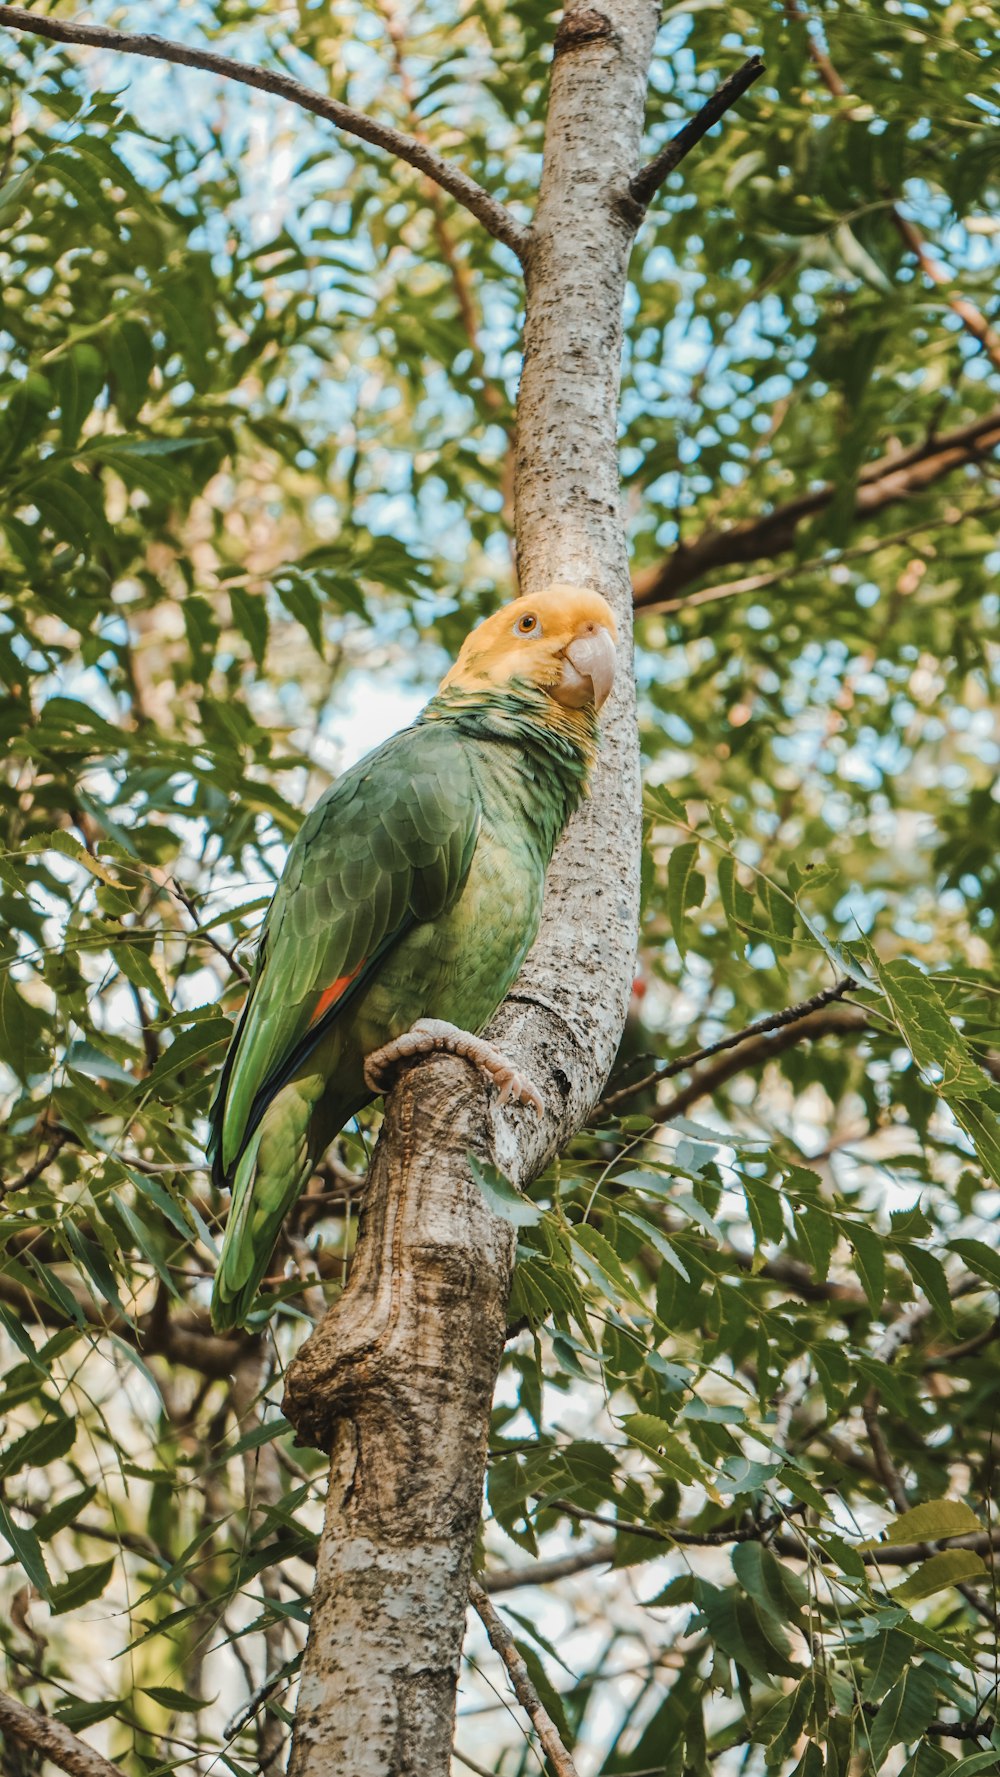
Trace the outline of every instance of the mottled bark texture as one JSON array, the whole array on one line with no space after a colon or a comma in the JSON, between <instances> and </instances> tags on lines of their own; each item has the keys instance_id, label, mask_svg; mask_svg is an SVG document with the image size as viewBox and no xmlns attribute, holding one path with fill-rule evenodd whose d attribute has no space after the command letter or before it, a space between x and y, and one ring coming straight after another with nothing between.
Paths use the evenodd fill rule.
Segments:
<instances>
[{"instance_id":1,"label":"mottled bark texture","mask_svg":"<svg viewBox=\"0 0 1000 1777\"><path fill-rule=\"evenodd\" d=\"M557 33L541 190L526 255L527 313L518 415L517 546L522 591L566 580L601 590L617 610L622 639L616 690L602 717L602 748L589 799L564 838L550 871L542 931L524 970L488 1034L544 1091L546 1116L498 1110L467 1066L445 1058L407 1069L389 1099L347 1290L290 1367L285 1408L303 1438L331 1450L330 1491L290 1767L291 1777L446 1777L473 1547L480 1513L489 1413L500 1358L515 1242L513 1229L491 1213L471 1176L468 1154L479 1151L523 1187L575 1131L601 1092L620 1038L633 975L638 911L640 800L631 635L631 592L619 497L616 435L625 276L639 211L627 189L639 165L646 82L658 21L656 0L607 0L569 8Z\"/></svg>"}]
</instances>

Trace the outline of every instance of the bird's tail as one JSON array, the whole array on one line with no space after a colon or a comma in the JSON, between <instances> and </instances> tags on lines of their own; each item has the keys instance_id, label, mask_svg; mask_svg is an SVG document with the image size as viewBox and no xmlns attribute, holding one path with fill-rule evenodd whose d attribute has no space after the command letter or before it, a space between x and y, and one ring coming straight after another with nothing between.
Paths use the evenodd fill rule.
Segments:
<instances>
[{"instance_id":1,"label":"bird's tail","mask_svg":"<svg viewBox=\"0 0 1000 1777\"><path fill-rule=\"evenodd\" d=\"M231 1204L211 1301L211 1321L216 1332L227 1332L246 1323L269 1262L282 1221L307 1184L312 1164L308 1140L308 1120L302 1118L302 1104L281 1104L282 1094L271 1105L240 1158L233 1179Z\"/></svg>"}]
</instances>

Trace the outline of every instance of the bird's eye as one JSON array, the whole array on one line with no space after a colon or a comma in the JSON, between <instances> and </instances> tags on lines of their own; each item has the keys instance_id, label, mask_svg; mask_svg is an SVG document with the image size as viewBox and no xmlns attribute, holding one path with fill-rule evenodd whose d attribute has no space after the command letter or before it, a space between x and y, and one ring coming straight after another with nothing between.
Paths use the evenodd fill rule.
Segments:
<instances>
[{"instance_id":1,"label":"bird's eye","mask_svg":"<svg viewBox=\"0 0 1000 1777\"><path fill-rule=\"evenodd\" d=\"M515 621L514 634L523 636L530 635L538 631L540 627L537 617L530 613L525 613Z\"/></svg>"}]
</instances>

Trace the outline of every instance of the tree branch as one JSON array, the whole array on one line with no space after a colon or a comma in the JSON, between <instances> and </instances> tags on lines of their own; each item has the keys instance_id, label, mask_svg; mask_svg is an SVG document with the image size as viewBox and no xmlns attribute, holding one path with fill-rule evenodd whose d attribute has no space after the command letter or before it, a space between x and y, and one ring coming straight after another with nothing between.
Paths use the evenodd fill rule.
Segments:
<instances>
[{"instance_id":1,"label":"tree branch","mask_svg":"<svg viewBox=\"0 0 1000 1777\"><path fill-rule=\"evenodd\" d=\"M687 1547L727 1547L745 1542L762 1540L794 1513L806 1510L801 1504L788 1507L763 1519L701 1531L692 1530L682 1526L670 1527L609 1518L597 1512L578 1507L565 1498L538 1500L539 1507L557 1510L581 1522L591 1522L622 1535L630 1535L664 1544Z\"/></svg>"},{"instance_id":2,"label":"tree branch","mask_svg":"<svg viewBox=\"0 0 1000 1777\"><path fill-rule=\"evenodd\" d=\"M9 1180L0 1179L0 1199L8 1192L23 1189L34 1183L57 1157L63 1147L74 1139L69 1131L58 1126L53 1132L50 1140L40 1156L20 1174Z\"/></svg>"},{"instance_id":3,"label":"tree branch","mask_svg":"<svg viewBox=\"0 0 1000 1777\"><path fill-rule=\"evenodd\" d=\"M228 1376L243 1354L255 1343L252 1335L225 1337L212 1333L206 1312L188 1311L170 1317L160 1302L135 1323L121 1316L102 1312L87 1293L63 1279L63 1284L78 1305L84 1324L79 1334L113 1333L144 1356L158 1355L214 1379ZM45 1326L70 1327L75 1324L69 1313L63 1314L44 1296L11 1277L0 1275L0 1299L22 1316L28 1324L40 1320Z\"/></svg>"},{"instance_id":4,"label":"tree branch","mask_svg":"<svg viewBox=\"0 0 1000 1777\"><path fill-rule=\"evenodd\" d=\"M800 525L828 507L838 489L829 481L755 518L744 520L723 530L710 528L654 566L633 575L634 602L637 610L657 609L707 575L731 566L745 565L793 550ZM875 516L889 505L915 496L961 466L983 460L1000 446L1000 409L995 409L966 425L903 451L893 452L867 465L859 474L854 518Z\"/></svg>"},{"instance_id":5,"label":"tree branch","mask_svg":"<svg viewBox=\"0 0 1000 1777\"><path fill-rule=\"evenodd\" d=\"M524 262L528 233L502 204L461 169L451 164L422 142L339 101L319 94L286 74L244 63L209 51L165 40L155 35L122 32L107 27L60 20L12 6L0 5L0 24L58 42L130 54L202 70L279 97L330 122L339 129L389 153L426 175L470 212L496 238Z\"/></svg>"},{"instance_id":6,"label":"tree branch","mask_svg":"<svg viewBox=\"0 0 1000 1777\"><path fill-rule=\"evenodd\" d=\"M530 1678L526 1665L510 1634L482 1586L472 1579L469 1589L470 1600L485 1628L491 1644L505 1665L516 1697L534 1725L543 1749L557 1777L577 1777L576 1767L554 1723L546 1710Z\"/></svg>"},{"instance_id":7,"label":"tree branch","mask_svg":"<svg viewBox=\"0 0 1000 1777\"><path fill-rule=\"evenodd\" d=\"M832 1035L854 1035L869 1028L870 1018L861 1008L848 1005L833 1007L813 1014L768 1036L759 1036L721 1057L712 1065L702 1069L670 1099L653 1107L649 1113L655 1122L666 1123L686 1114L691 1105L715 1093L724 1083L738 1074L762 1065L799 1043Z\"/></svg>"},{"instance_id":8,"label":"tree branch","mask_svg":"<svg viewBox=\"0 0 1000 1777\"><path fill-rule=\"evenodd\" d=\"M192 936L201 938L221 957L225 960L237 980L243 985L249 985L250 975L238 959L235 953L220 942L211 931L202 930L200 917L196 903L192 897L175 876L167 881L168 890L183 906L192 920L195 928Z\"/></svg>"},{"instance_id":9,"label":"tree branch","mask_svg":"<svg viewBox=\"0 0 1000 1777\"><path fill-rule=\"evenodd\" d=\"M0 1692L0 1731L15 1738L24 1746L40 1752L71 1777L125 1777L121 1767L111 1763L87 1744L62 1723L24 1704L6 1693Z\"/></svg>"},{"instance_id":10,"label":"tree branch","mask_svg":"<svg viewBox=\"0 0 1000 1777\"><path fill-rule=\"evenodd\" d=\"M616 1557L613 1545L589 1547L568 1555L535 1561L526 1567L499 1569L481 1576L484 1589L492 1596L523 1587L548 1585L596 1567L611 1564Z\"/></svg>"},{"instance_id":11,"label":"tree branch","mask_svg":"<svg viewBox=\"0 0 1000 1777\"><path fill-rule=\"evenodd\" d=\"M764 62L758 54L747 59L739 69L725 79L693 118L689 120L661 151L630 180L628 190L633 201L645 209L663 182L705 135L742 96L764 71Z\"/></svg>"},{"instance_id":12,"label":"tree branch","mask_svg":"<svg viewBox=\"0 0 1000 1777\"><path fill-rule=\"evenodd\" d=\"M685 1072L698 1063L743 1044L748 1040L799 1023L824 1007L841 999L845 993L858 987L858 981L846 975L830 988L824 989L804 1001L758 1020L736 1033L669 1063L663 1064L636 1081L609 1094L600 1104L594 1114L595 1118L621 1102L652 1085Z\"/></svg>"}]
</instances>

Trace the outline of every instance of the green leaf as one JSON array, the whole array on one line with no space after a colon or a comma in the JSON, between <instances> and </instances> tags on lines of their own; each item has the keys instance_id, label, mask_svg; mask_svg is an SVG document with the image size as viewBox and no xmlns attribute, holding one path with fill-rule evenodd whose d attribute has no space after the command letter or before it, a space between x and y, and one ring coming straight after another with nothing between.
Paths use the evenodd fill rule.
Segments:
<instances>
[{"instance_id":1,"label":"green leaf","mask_svg":"<svg viewBox=\"0 0 1000 1777\"><path fill-rule=\"evenodd\" d=\"M669 1239L652 1219L622 1210L619 1214L619 1219L622 1224L630 1227L644 1239L650 1243L664 1260L686 1281L690 1281L689 1273L674 1249Z\"/></svg>"},{"instance_id":2,"label":"green leaf","mask_svg":"<svg viewBox=\"0 0 1000 1777\"><path fill-rule=\"evenodd\" d=\"M73 1445L77 1430L77 1418L61 1414L54 1419L35 1427L18 1439L0 1455L0 1479L18 1474L27 1464L37 1469L66 1456Z\"/></svg>"},{"instance_id":3,"label":"green leaf","mask_svg":"<svg viewBox=\"0 0 1000 1777\"><path fill-rule=\"evenodd\" d=\"M734 1572L744 1589L762 1609L787 1625L801 1622L803 1607L809 1604L809 1588L798 1574L754 1539L734 1546L731 1557Z\"/></svg>"},{"instance_id":4,"label":"green leaf","mask_svg":"<svg viewBox=\"0 0 1000 1777\"><path fill-rule=\"evenodd\" d=\"M719 860L718 871L718 885L726 920L733 934L739 941L741 954L753 913L753 893L741 885L736 874L736 864L733 857L728 854Z\"/></svg>"},{"instance_id":5,"label":"green leaf","mask_svg":"<svg viewBox=\"0 0 1000 1777\"><path fill-rule=\"evenodd\" d=\"M939 1092L949 1099L981 1096L987 1088L986 1076L971 1054L948 1014L934 982L913 964L901 958L883 965L871 944L862 939L861 948L887 999L894 1018L918 1066L940 1077Z\"/></svg>"},{"instance_id":6,"label":"green leaf","mask_svg":"<svg viewBox=\"0 0 1000 1777\"><path fill-rule=\"evenodd\" d=\"M111 888L119 888L119 882L110 869L77 839L75 833L66 832L66 828L59 828L51 833L37 833L22 846L23 855L28 858L38 857L47 851L59 851L60 857L71 858L92 876L96 876Z\"/></svg>"},{"instance_id":7,"label":"green leaf","mask_svg":"<svg viewBox=\"0 0 1000 1777\"><path fill-rule=\"evenodd\" d=\"M740 1179L755 1240L755 1247L765 1242L780 1243L785 1233L782 1199L780 1194L774 1187L763 1180L751 1178L744 1174Z\"/></svg>"},{"instance_id":8,"label":"green leaf","mask_svg":"<svg viewBox=\"0 0 1000 1777\"><path fill-rule=\"evenodd\" d=\"M53 1590L45 1564L38 1538L31 1529L23 1528L14 1523L4 1503L0 1499L0 1534L8 1544L28 1578L45 1600L51 1600Z\"/></svg>"},{"instance_id":9,"label":"green leaf","mask_svg":"<svg viewBox=\"0 0 1000 1777\"><path fill-rule=\"evenodd\" d=\"M899 1250L915 1282L943 1322L951 1331L955 1331L955 1316L946 1274L940 1260L927 1250L908 1243L900 1243Z\"/></svg>"},{"instance_id":10,"label":"green leaf","mask_svg":"<svg viewBox=\"0 0 1000 1777\"><path fill-rule=\"evenodd\" d=\"M146 1686L140 1688L141 1694L147 1696L162 1707L176 1713L190 1714L195 1713L208 1706L214 1700L199 1698L184 1690L168 1686Z\"/></svg>"},{"instance_id":11,"label":"green leaf","mask_svg":"<svg viewBox=\"0 0 1000 1777\"><path fill-rule=\"evenodd\" d=\"M947 1769L947 1777L978 1777L978 1773L989 1771L1000 1771L1000 1752L994 1747L968 1756L951 1764Z\"/></svg>"},{"instance_id":12,"label":"green leaf","mask_svg":"<svg viewBox=\"0 0 1000 1777\"><path fill-rule=\"evenodd\" d=\"M115 956L120 968L130 982L137 987L148 992L157 1006L168 1016L172 1010L167 989L151 959L148 948L137 943L133 944L125 942L116 947Z\"/></svg>"},{"instance_id":13,"label":"green leaf","mask_svg":"<svg viewBox=\"0 0 1000 1777\"><path fill-rule=\"evenodd\" d=\"M914 1542L937 1541L952 1537L981 1534L983 1527L977 1516L965 1502L943 1497L939 1500L924 1502L895 1517L886 1528L881 1538L870 1539L858 1546L863 1550L875 1549L881 1546L893 1547Z\"/></svg>"},{"instance_id":14,"label":"green leaf","mask_svg":"<svg viewBox=\"0 0 1000 1777\"><path fill-rule=\"evenodd\" d=\"M491 1211L515 1227L536 1226L542 1219L543 1211L528 1198L523 1195L491 1164L469 1153L467 1159L472 1174Z\"/></svg>"},{"instance_id":15,"label":"green leaf","mask_svg":"<svg viewBox=\"0 0 1000 1777\"><path fill-rule=\"evenodd\" d=\"M634 1413L623 1420L623 1427L630 1441L654 1458L658 1466L682 1482L693 1482L699 1478L699 1470L668 1423L650 1414ZM665 1529L665 1535L669 1536L669 1531Z\"/></svg>"},{"instance_id":16,"label":"green leaf","mask_svg":"<svg viewBox=\"0 0 1000 1777\"><path fill-rule=\"evenodd\" d=\"M937 1698L937 1685L932 1671L924 1665L910 1665L898 1683L894 1684L885 1696L869 1729L872 1761L875 1770L880 1769L891 1747L901 1743L911 1743L920 1737L934 1716Z\"/></svg>"},{"instance_id":17,"label":"green leaf","mask_svg":"<svg viewBox=\"0 0 1000 1777\"><path fill-rule=\"evenodd\" d=\"M763 1680L784 1676L802 1679L802 1669L791 1661L787 1643L774 1619L763 1620L755 1605L735 1588L721 1589L697 1580L695 1590L696 1600L709 1634L729 1657L753 1677Z\"/></svg>"},{"instance_id":18,"label":"green leaf","mask_svg":"<svg viewBox=\"0 0 1000 1777\"><path fill-rule=\"evenodd\" d=\"M873 1230L858 1221L842 1221L841 1227L852 1247L856 1258L859 1276L873 1314L879 1314L885 1291L885 1249L883 1239Z\"/></svg>"},{"instance_id":19,"label":"green leaf","mask_svg":"<svg viewBox=\"0 0 1000 1777\"><path fill-rule=\"evenodd\" d=\"M699 906L704 898L705 880L695 869L699 848L697 841L688 841L674 847L670 853L667 876L667 907L675 943L682 960L686 954L685 915L687 908Z\"/></svg>"},{"instance_id":20,"label":"green leaf","mask_svg":"<svg viewBox=\"0 0 1000 1777\"><path fill-rule=\"evenodd\" d=\"M951 1549L933 1555L925 1561L900 1585L894 1588L892 1595L894 1599L909 1606L945 1588L967 1580L983 1577L987 1571L983 1558L970 1549Z\"/></svg>"},{"instance_id":21,"label":"green leaf","mask_svg":"<svg viewBox=\"0 0 1000 1777\"><path fill-rule=\"evenodd\" d=\"M973 1143L994 1184L1000 1186L1000 1121L991 1103L981 1102L971 1098L949 1097L949 1104L954 1116Z\"/></svg>"},{"instance_id":22,"label":"green leaf","mask_svg":"<svg viewBox=\"0 0 1000 1777\"><path fill-rule=\"evenodd\" d=\"M40 1541L46 1541L68 1525L74 1523L98 1493L96 1485L92 1484L59 1501L36 1519L35 1530Z\"/></svg>"},{"instance_id":23,"label":"green leaf","mask_svg":"<svg viewBox=\"0 0 1000 1777\"><path fill-rule=\"evenodd\" d=\"M970 1269L987 1282L1000 1290L1000 1254L981 1241L968 1239L959 1239L948 1241L948 1250L963 1258Z\"/></svg>"},{"instance_id":24,"label":"green leaf","mask_svg":"<svg viewBox=\"0 0 1000 1777\"><path fill-rule=\"evenodd\" d=\"M250 593L237 586L230 585L226 588L230 601L234 626L248 643L255 663L259 669L263 670L269 635L269 621L265 601L261 595Z\"/></svg>"},{"instance_id":25,"label":"green leaf","mask_svg":"<svg viewBox=\"0 0 1000 1777\"><path fill-rule=\"evenodd\" d=\"M579 1223L570 1230L572 1243L581 1259L593 1261L592 1265L583 1264L590 1276L594 1265L606 1282L611 1284L616 1298L630 1300L640 1307L645 1307L641 1294L626 1271L613 1246L603 1234L588 1223Z\"/></svg>"},{"instance_id":26,"label":"green leaf","mask_svg":"<svg viewBox=\"0 0 1000 1777\"><path fill-rule=\"evenodd\" d=\"M53 1586L51 1590L50 1605L54 1615L60 1615L90 1602L102 1595L114 1570L115 1558L111 1557L105 1561L77 1568L65 1582Z\"/></svg>"}]
</instances>

